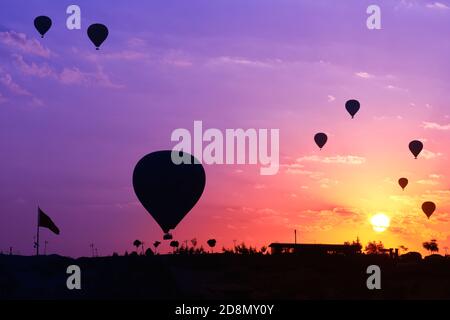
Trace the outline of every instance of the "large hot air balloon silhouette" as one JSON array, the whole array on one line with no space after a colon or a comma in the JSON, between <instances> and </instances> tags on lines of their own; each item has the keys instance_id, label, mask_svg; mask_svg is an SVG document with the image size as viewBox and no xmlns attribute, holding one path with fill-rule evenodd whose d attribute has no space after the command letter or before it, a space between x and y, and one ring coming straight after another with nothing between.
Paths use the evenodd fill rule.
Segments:
<instances>
[{"instance_id":1,"label":"large hot air balloon silhouette","mask_svg":"<svg viewBox=\"0 0 450 320\"><path fill-rule=\"evenodd\" d=\"M414 140L409 143L409 149L414 156L416 160L417 158L417 157L423 149L423 144L422 142L417 140Z\"/></svg>"},{"instance_id":2,"label":"large hot air balloon silhouette","mask_svg":"<svg viewBox=\"0 0 450 320\"><path fill-rule=\"evenodd\" d=\"M52 22L52 21L49 17L45 16L39 16L34 19L34 25L37 30L41 35L41 38L43 38L47 31L51 28Z\"/></svg>"},{"instance_id":3,"label":"large hot air balloon silhouette","mask_svg":"<svg viewBox=\"0 0 450 320\"><path fill-rule=\"evenodd\" d=\"M349 100L345 103L345 107L348 112L351 116L352 120L356 114L359 110L360 108L360 104L358 100L355 100L351 99L353 100Z\"/></svg>"},{"instance_id":4,"label":"large hot air balloon silhouette","mask_svg":"<svg viewBox=\"0 0 450 320\"><path fill-rule=\"evenodd\" d=\"M93 24L88 27L87 32L89 38L96 47L96 50L99 50L100 45L105 41L108 36L109 32L107 27L106 26L102 24L96 23L97 24Z\"/></svg>"},{"instance_id":5,"label":"large hot air balloon silhouette","mask_svg":"<svg viewBox=\"0 0 450 320\"><path fill-rule=\"evenodd\" d=\"M429 219L432 214L433 214L436 209L436 207L435 203L431 202L432 201L427 201L422 204L422 209L424 213L425 213L428 218Z\"/></svg>"},{"instance_id":6,"label":"large hot air balloon silhouette","mask_svg":"<svg viewBox=\"0 0 450 320\"><path fill-rule=\"evenodd\" d=\"M408 179L403 177L399 179L398 182L402 189L404 190L408 184Z\"/></svg>"},{"instance_id":7,"label":"large hot air balloon silhouette","mask_svg":"<svg viewBox=\"0 0 450 320\"><path fill-rule=\"evenodd\" d=\"M321 133L317 133L314 137L314 140L317 145L321 150L324 145L325 145L328 139L327 135L325 133L319 132Z\"/></svg>"},{"instance_id":8,"label":"large hot air balloon silhouette","mask_svg":"<svg viewBox=\"0 0 450 320\"><path fill-rule=\"evenodd\" d=\"M203 166L192 155L184 153L180 151L170 151L166 150L151 153L145 156L136 164L133 174L133 186L137 197L144 207L156 221L165 233L164 239L172 239L168 231L175 228L184 217L194 206L200 198L203 192L206 181L206 176ZM172 162L172 153L179 152L180 157L186 157L191 159L190 164L186 163L176 164Z\"/></svg>"}]
</instances>

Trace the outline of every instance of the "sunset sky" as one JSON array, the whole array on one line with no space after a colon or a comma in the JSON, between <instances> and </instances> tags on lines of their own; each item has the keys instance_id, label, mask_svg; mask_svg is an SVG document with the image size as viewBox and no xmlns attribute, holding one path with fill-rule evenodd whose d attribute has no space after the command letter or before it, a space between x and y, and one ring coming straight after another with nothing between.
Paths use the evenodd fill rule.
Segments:
<instances>
[{"instance_id":1,"label":"sunset sky","mask_svg":"<svg viewBox=\"0 0 450 320\"><path fill-rule=\"evenodd\" d=\"M134 165L145 154L174 146L170 139L172 131L178 128L193 130L193 120L202 120L204 128L280 129L280 166L277 176L260 176L260 165L205 165L207 180L203 197L172 234L180 241L196 238L205 246L208 238L217 238L217 248L231 247L234 240L259 247L276 241L291 242L296 228L299 243L342 243L360 238L363 243L379 239L388 247L404 246L423 253L422 242L437 238L442 255L450 244L450 73L450 0L415 0L355 1L317 0L224 0L116 1L45 1L3 0L0 7L0 250L32 254L38 205L52 218L61 230L59 237L42 228L41 242L48 241L47 252L75 256L90 255L90 243L95 243L100 255L133 250L132 241L140 238L147 245L162 238L162 230L136 199L131 180ZM85 33L87 27L96 21L109 27L109 37L97 52ZM371 3L381 6L382 30L368 30L366 9ZM81 30L68 30L66 9L71 3L81 6ZM51 17L54 24L43 40L34 28L33 19L40 14ZM375 233L369 219L381 211L391 218L390 227L382 233ZM409 151L408 144L413 139L424 141L425 149L416 161ZM362 108L353 120L345 110L345 100L358 99ZM434 201L438 208L429 221L421 209L423 201ZM326 146L320 151L312 140L316 132L325 132L329 138ZM397 183L399 177L408 177L409 185L403 192ZM167 251L169 246L165 242L160 251Z\"/></svg>"}]
</instances>

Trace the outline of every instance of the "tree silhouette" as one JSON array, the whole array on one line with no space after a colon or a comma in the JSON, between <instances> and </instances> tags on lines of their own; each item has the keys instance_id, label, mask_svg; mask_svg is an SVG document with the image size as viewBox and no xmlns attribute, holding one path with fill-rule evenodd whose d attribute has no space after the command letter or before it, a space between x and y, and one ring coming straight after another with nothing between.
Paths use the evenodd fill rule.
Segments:
<instances>
[{"instance_id":1,"label":"tree silhouette","mask_svg":"<svg viewBox=\"0 0 450 320\"><path fill-rule=\"evenodd\" d=\"M213 248L214 248L216 244L216 240L214 239L209 239L207 242L208 245L212 250L213 253Z\"/></svg>"},{"instance_id":2,"label":"tree silhouette","mask_svg":"<svg viewBox=\"0 0 450 320\"><path fill-rule=\"evenodd\" d=\"M159 241L155 241L153 244L153 245L155 249L155 253L157 253L157 250L158 246L162 243Z\"/></svg>"},{"instance_id":3,"label":"tree silhouette","mask_svg":"<svg viewBox=\"0 0 450 320\"><path fill-rule=\"evenodd\" d=\"M170 242L170 247L174 248L173 249L173 253L175 253L176 248L180 247L179 246L179 242L174 240Z\"/></svg>"},{"instance_id":4,"label":"tree silhouette","mask_svg":"<svg viewBox=\"0 0 450 320\"><path fill-rule=\"evenodd\" d=\"M191 241L192 246L195 247L196 247L197 243L197 239L195 238L194 237Z\"/></svg>"},{"instance_id":5,"label":"tree silhouette","mask_svg":"<svg viewBox=\"0 0 450 320\"><path fill-rule=\"evenodd\" d=\"M143 245L143 244L144 243L139 240L135 240L133 243L133 244L136 248L136 252L137 251L139 247ZM142 248L143 250L143 247Z\"/></svg>"},{"instance_id":6,"label":"tree silhouette","mask_svg":"<svg viewBox=\"0 0 450 320\"><path fill-rule=\"evenodd\" d=\"M365 250L366 254L383 254L384 252L383 253L384 246L382 242L380 240L378 243L375 241L371 242L370 242L366 245Z\"/></svg>"},{"instance_id":7,"label":"tree silhouette","mask_svg":"<svg viewBox=\"0 0 450 320\"><path fill-rule=\"evenodd\" d=\"M437 252L439 251L438 244L436 239L433 239L428 242L424 242L423 244L423 248L430 252L431 255L433 252Z\"/></svg>"}]
</instances>

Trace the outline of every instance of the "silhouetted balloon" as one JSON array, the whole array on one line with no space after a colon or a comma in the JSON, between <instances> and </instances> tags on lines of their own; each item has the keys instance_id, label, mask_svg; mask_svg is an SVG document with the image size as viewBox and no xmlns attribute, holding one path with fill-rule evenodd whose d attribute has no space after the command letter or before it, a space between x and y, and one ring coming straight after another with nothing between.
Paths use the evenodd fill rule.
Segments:
<instances>
[{"instance_id":1,"label":"silhouetted balloon","mask_svg":"<svg viewBox=\"0 0 450 320\"><path fill-rule=\"evenodd\" d=\"M432 214L433 214L436 209L436 207L435 203L429 201L422 203L422 209L424 213L425 213L428 218L429 219Z\"/></svg>"},{"instance_id":2,"label":"silhouetted balloon","mask_svg":"<svg viewBox=\"0 0 450 320\"><path fill-rule=\"evenodd\" d=\"M50 28L52 24L52 20L49 17L45 16L39 16L34 19L34 25L37 30L41 35L41 38L43 38L45 34Z\"/></svg>"},{"instance_id":3,"label":"silhouetted balloon","mask_svg":"<svg viewBox=\"0 0 450 320\"><path fill-rule=\"evenodd\" d=\"M351 116L353 118L359 110L360 109L360 105L359 101L355 100L348 100L345 105L345 107L348 112Z\"/></svg>"},{"instance_id":4,"label":"silhouetted balloon","mask_svg":"<svg viewBox=\"0 0 450 320\"><path fill-rule=\"evenodd\" d=\"M207 242L208 246L212 248L215 247L216 244L216 240L214 239L209 239Z\"/></svg>"},{"instance_id":5,"label":"silhouetted balloon","mask_svg":"<svg viewBox=\"0 0 450 320\"><path fill-rule=\"evenodd\" d=\"M408 179L406 178L400 178L398 181L399 184L403 190L405 189L408 184Z\"/></svg>"},{"instance_id":6,"label":"silhouetted balloon","mask_svg":"<svg viewBox=\"0 0 450 320\"><path fill-rule=\"evenodd\" d=\"M205 187L206 179L204 168L192 155L177 151L166 151L153 152L145 156L136 164L133 174L133 186L137 197L144 207L152 216L166 234L177 225L194 206L200 198ZM185 157L190 160L190 164L186 163L176 164L172 162L172 153L177 153L181 157ZM164 239L170 239L165 234Z\"/></svg>"},{"instance_id":7,"label":"silhouetted balloon","mask_svg":"<svg viewBox=\"0 0 450 320\"><path fill-rule=\"evenodd\" d=\"M105 41L108 35L108 29L105 25L96 23L97 24L93 24L88 27L87 32L88 36L93 43L96 47L96 50L99 50L100 45Z\"/></svg>"},{"instance_id":8,"label":"silhouetted balloon","mask_svg":"<svg viewBox=\"0 0 450 320\"><path fill-rule=\"evenodd\" d=\"M415 157L417 160L417 157L423 149L423 144L422 142L417 140L414 140L409 143L409 149Z\"/></svg>"},{"instance_id":9,"label":"silhouetted balloon","mask_svg":"<svg viewBox=\"0 0 450 320\"><path fill-rule=\"evenodd\" d=\"M326 143L328 138L326 134L324 133L318 133L314 136L314 140L317 145L321 150Z\"/></svg>"}]
</instances>

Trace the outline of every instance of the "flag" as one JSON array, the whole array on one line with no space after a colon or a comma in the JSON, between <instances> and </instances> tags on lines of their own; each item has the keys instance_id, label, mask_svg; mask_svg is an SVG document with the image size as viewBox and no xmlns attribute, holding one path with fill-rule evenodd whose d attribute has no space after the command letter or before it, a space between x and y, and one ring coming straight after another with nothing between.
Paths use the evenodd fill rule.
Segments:
<instances>
[{"instance_id":1,"label":"flag","mask_svg":"<svg viewBox=\"0 0 450 320\"><path fill-rule=\"evenodd\" d=\"M38 214L39 218L38 222L38 226L41 227L47 228L53 232L58 235L60 232L59 228L58 228L48 215L46 214L38 207Z\"/></svg>"}]
</instances>

